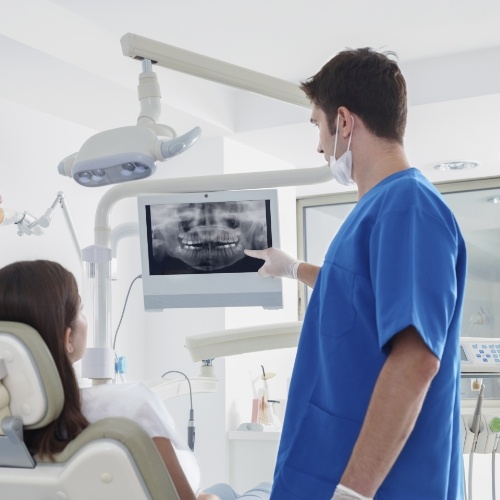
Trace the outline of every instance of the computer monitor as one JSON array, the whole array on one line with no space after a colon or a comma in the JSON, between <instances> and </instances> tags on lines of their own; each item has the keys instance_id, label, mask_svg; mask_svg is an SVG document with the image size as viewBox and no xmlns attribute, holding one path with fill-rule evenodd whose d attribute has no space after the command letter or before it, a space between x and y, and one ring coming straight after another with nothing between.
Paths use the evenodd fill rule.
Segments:
<instances>
[{"instance_id":1,"label":"computer monitor","mask_svg":"<svg viewBox=\"0 0 500 500\"><path fill-rule=\"evenodd\" d=\"M265 278L258 275L257 271L263 264L262 260L249 257L244 254L243 249L264 249L272 246L279 247L279 230L277 190L247 190L197 193L148 195L138 197L139 222L144 300L145 310L160 310L170 308L261 306L265 308L282 308L282 279Z\"/></svg>"}]
</instances>

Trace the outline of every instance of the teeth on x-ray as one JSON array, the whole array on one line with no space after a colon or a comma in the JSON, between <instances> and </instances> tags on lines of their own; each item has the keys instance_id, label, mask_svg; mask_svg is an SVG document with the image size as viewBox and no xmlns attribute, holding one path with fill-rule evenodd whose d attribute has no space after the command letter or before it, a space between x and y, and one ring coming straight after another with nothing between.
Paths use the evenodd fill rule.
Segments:
<instances>
[{"instance_id":1,"label":"teeth on x-ray","mask_svg":"<svg viewBox=\"0 0 500 500\"><path fill-rule=\"evenodd\" d=\"M267 228L265 199L256 201L218 202L164 205L151 214L152 218L154 258L159 261L169 257L179 259L192 268L205 271L219 270L232 265L245 257L243 250L247 248L256 249L267 248Z\"/></svg>"},{"instance_id":2,"label":"teeth on x-ray","mask_svg":"<svg viewBox=\"0 0 500 500\"><path fill-rule=\"evenodd\" d=\"M209 266L212 268L217 265L223 267L231 265L234 257L239 258L243 250L239 244L239 231L232 230L230 231L224 228L214 227L199 227L190 231L189 233L180 233L179 238L183 255L182 260L194 267L199 266Z\"/></svg>"}]
</instances>

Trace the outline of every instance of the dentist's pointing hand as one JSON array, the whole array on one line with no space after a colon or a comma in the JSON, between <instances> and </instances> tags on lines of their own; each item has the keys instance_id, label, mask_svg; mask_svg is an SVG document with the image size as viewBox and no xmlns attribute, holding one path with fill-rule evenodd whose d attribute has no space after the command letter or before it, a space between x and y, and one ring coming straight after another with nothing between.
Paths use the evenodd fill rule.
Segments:
<instances>
[{"instance_id":1,"label":"dentist's pointing hand","mask_svg":"<svg viewBox=\"0 0 500 500\"><path fill-rule=\"evenodd\" d=\"M244 250L245 254L251 257L261 259L265 261L263 265L258 272L259 275L265 277L285 277L297 279L297 269L302 262L290 256L281 250L272 247L264 250Z\"/></svg>"}]
</instances>

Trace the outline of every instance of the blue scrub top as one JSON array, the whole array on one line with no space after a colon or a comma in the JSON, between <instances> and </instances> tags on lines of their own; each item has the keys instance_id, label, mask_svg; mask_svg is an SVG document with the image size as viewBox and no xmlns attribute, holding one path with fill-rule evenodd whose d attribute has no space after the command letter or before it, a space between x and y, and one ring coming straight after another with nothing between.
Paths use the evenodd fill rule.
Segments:
<instances>
[{"instance_id":1,"label":"blue scrub top","mask_svg":"<svg viewBox=\"0 0 500 500\"><path fill-rule=\"evenodd\" d=\"M409 169L389 176L363 196L342 226L331 244L316 282L306 314L293 373L271 498L275 500L312 499L330 499L344 471L361 428L374 386L388 353L388 343L394 335L411 325L415 327L428 347L441 362L439 372L433 380L415 427L396 462L375 496L376 500L413 499L456 500L463 497L462 460L460 421L460 375L459 336L466 270L465 244L455 219L439 193L416 169Z\"/></svg>"}]
</instances>

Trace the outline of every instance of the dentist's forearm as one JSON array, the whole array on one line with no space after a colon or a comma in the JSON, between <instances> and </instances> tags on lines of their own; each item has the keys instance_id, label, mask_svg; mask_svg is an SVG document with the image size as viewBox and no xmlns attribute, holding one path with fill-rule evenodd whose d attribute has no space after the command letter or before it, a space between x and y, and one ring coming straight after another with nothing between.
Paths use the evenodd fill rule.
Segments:
<instances>
[{"instance_id":1,"label":"dentist's forearm","mask_svg":"<svg viewBox=\"0 0 500 500\"><path fill-rule=\"evenodd\" d=\"M364 423L348 464L340 482L344 485L365 496L373 497L392 467L413 429L432 379L439 369L439 361L424 344L417 331L410 327L396 335L391 351L376 383Z\"/></svg>"},{"instance_id":2,"label":"dentist's forearm","mask_svg":"<svg viewBox=\"0 0 500 500\"><path fill-rule=\"evenodd\" d=\"M320 267L306 262L301 262L297 270L297 279L311 288L313 288L320 270Z\"/></svg>"}]
</instances>

